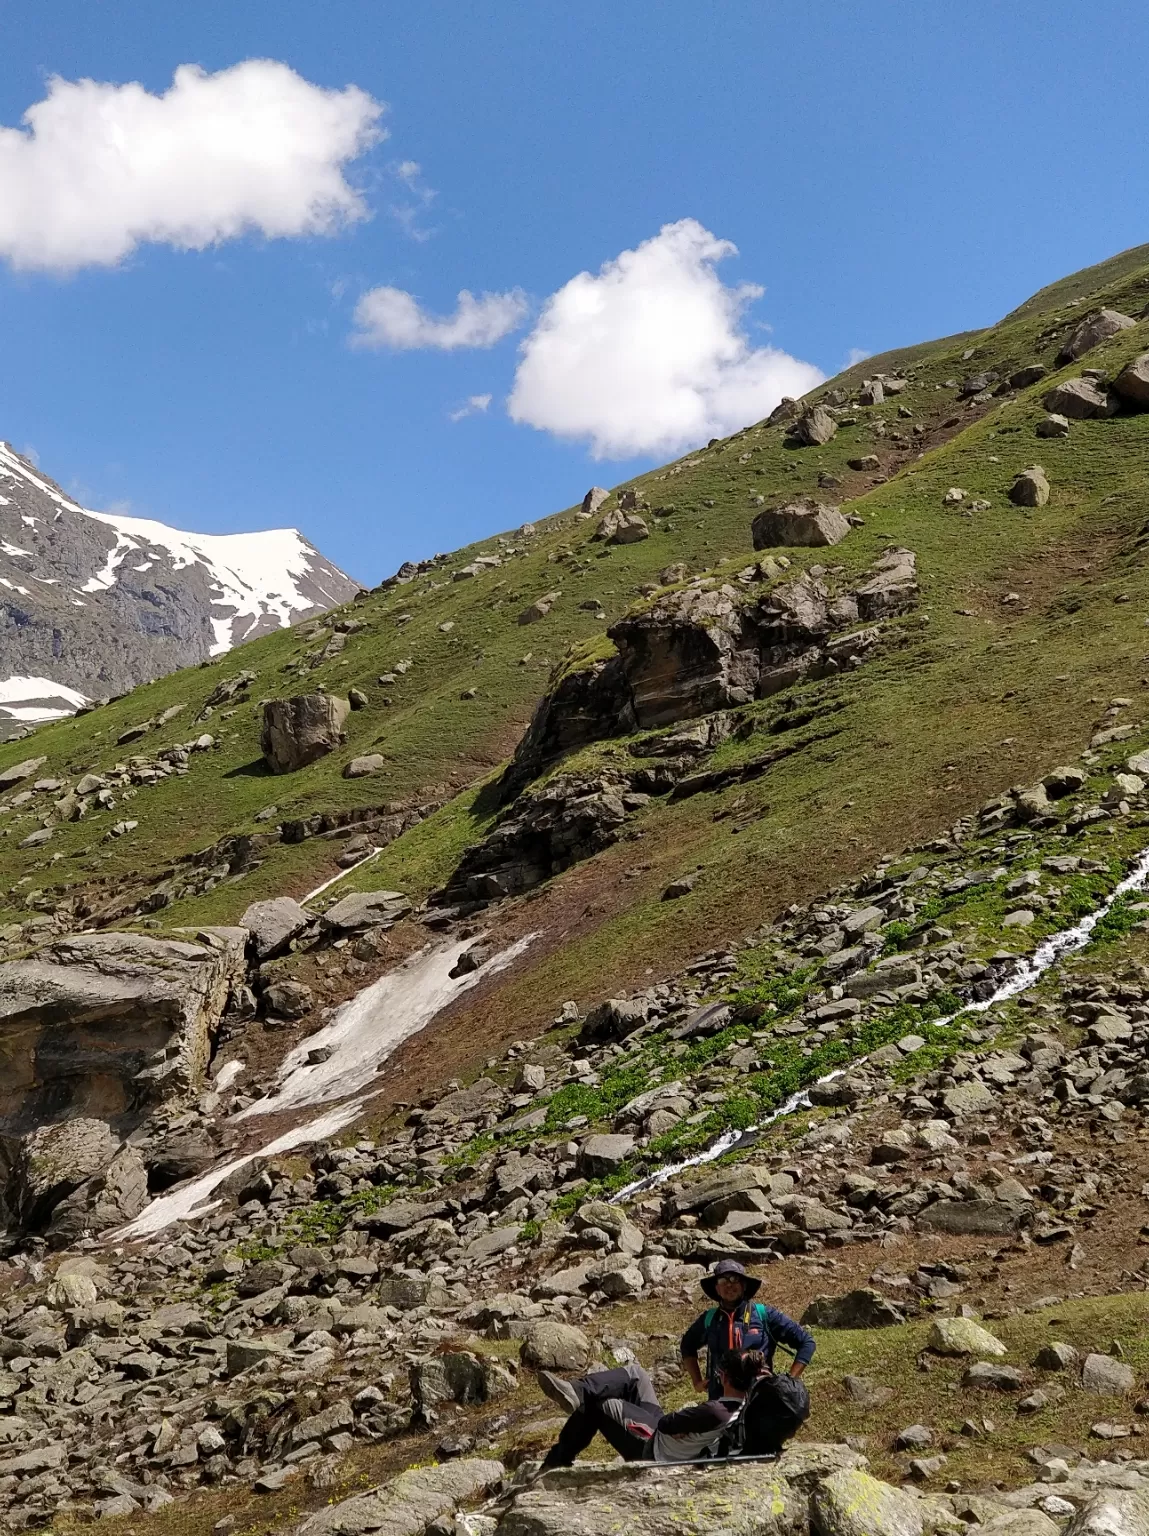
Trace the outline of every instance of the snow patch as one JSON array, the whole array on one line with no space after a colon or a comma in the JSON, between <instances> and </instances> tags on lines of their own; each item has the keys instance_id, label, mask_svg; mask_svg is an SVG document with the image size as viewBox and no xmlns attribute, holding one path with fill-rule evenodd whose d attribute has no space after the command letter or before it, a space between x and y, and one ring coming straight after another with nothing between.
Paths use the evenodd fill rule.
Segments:
<instances>
[{"instance_id":1,"label":"snow patch","mask_svg":"<svg viewBox=\"0 0 1149 1536\"><path fill-rule=\"evenodd\" d=\"M228 1161L171 1193L155 1199L134 1220L110 1234L110 1241L124 1241L153 1235L175 1222L194 1219L208 1214L219 1206L219 1200L209 1201L208 1197L229 1175L260 1158L269 1157L334 1136L354 1119L363 1107L362 1102L356 1101L337 1107L317 1119L288 1131L259 1150Z\"/></svg>"},{"instance_id":2,"label":"snow patch","mask_svg":"<svg viewBox=\"0 0 1149 1536\"><path fill-rule=\"evenodd\" d=\"M444 1007L486 977L507 968L537 936L532 933L517 941L472 972L452 978L450 974L460 956L477 941L469 938L438 949L427 947L340 1006L331 1022L291 1051L281 1065L276 1090L235 1115L236 1121L326 1103L359 1093L375 1081L378 1068L404 1040L419 1032ZM309 1062L312 1053L326 1049L331 1052L326 1060Z\"/></svg>"}]
</instances>

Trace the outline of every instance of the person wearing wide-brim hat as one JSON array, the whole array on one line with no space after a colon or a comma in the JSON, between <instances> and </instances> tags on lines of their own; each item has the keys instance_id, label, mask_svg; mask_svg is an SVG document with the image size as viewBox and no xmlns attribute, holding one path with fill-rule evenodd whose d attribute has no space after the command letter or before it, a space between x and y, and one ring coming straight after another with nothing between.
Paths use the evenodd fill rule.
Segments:
<instances>
[{"instance_id":1,"label":"person wearing wide-brim hat","mask_svg":"<svg viewBox=\"0 0 1149 1536\"><path fill-rule=\"evenodd\" d=\"M748 1274L742 1263L723 1258L701 1282L703 1293L717 1304L700 1315L685 1332L679 1345L683 1364L695 1388L712 1399L721 1395L722 1386L718 1363L729 1350L762 1350L769 1370L773 1371L776 1346L780 1343L795 1355L788 1374L800 1377L816 1348L814 1337L798 1323L778 1309L753 1299L761 1287L761 1279ZM707 1370L705 1378L699 1364L699 1353L704 1346L707 1352Z\"/></svg>"}]
</instances>

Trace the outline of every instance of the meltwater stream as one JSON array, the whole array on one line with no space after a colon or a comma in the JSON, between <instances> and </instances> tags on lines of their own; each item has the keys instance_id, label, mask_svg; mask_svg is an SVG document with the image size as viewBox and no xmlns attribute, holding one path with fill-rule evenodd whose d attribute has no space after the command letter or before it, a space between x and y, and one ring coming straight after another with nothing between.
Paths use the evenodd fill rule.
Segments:
<instances>
[{"instance_id":1,"label":"meltwater stream","mask_svg":"<svg viewBox=\"0 0 1149 1536\"><path fill-rule=\"evenodd\" d=\"M1022 959L1016 971L986 999L971 1003L934 1022L936 1026L946 1026L958 1017L986 1012L997 1004L1028 990L1057 962L1085 947L1093 930L1121 897L1131 891L1143 888L1149 879L1149 849L1146 849L1103 904L1076 924L1042 941L1028 959ZM726 1132L702 1152L678 1163L666 1166L628 1185L610 1197L610 1203L618 1204L641 1192L659 1185L687 1169L712 1162L751 1136L758 1134L778 1120L809 1106L808 1087L794 1094L756 1126ZM849 1069L839 1068L817 1080L814 1086L834 1080Z\"/></svg>"}]
</instances>

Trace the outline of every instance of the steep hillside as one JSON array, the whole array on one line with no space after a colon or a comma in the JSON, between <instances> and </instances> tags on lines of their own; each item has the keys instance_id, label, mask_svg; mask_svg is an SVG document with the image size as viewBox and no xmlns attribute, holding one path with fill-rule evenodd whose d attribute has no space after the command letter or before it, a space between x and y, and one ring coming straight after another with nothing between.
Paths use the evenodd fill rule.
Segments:
<instances>
[{"instance_id":1,"label":"steep hillside","mask_svg":"<svg viewBox=\"0 0 1149 1536\"><path fill-rule=\"evenodd\" d=\"M142 1536L257 1530L579 1536L645 1528L791 1536L1077 1536L1141 1530L1148 1489L1144 1249L1149 1178L1149 248L1055 284L989 329L872 358L763 422L552 517L414 566L307 625L273 633L0 748L0 1192L6 1229L0 1263L0 1519L17 1530L107 1518ZM783 1461L675 1471L577 1469L531 1477L564 1390L536 1372L639 1359L671 1405L691 1397L675 1340L698 1306L703 1267L727 1257L766 1273L770 1298L814 1329L813 1418Z\"/></svg>"},{"instance_id":2,"label":"steep hillside","mask_svg":"<svg viewBox=\"0 0 1149 1536\"><path fill-rule=\"evenodd\" d=\"M183 533L158 522L85 509L7 444L0 443L0 672L0 738L17 736L25 725L68 713L84 700L122 693L149 679L224 652L239 643L314 614L351 597L359 589L294 530L219 536Z\"/></svg>"}]
</instances>

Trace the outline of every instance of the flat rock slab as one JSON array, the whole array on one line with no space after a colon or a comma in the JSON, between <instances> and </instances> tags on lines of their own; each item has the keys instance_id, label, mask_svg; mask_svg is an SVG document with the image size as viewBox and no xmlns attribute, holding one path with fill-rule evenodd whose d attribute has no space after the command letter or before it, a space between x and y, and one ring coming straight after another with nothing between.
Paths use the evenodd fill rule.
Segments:
<instances>
[{"instance_id":1,"label":"flat rock slab","mask_svg":"<svg viewBox=\"0 0 1149 1536\"><path fill-rule=\"evenodd\" d=\"M295 1526L294 1536L419 1536L431 1522L464 1504L484 1497L501 1486L505 1468L498 1460L470 1459L410 1470L375 1489L314 1513Z\"/></svg>"},{"instance_id":2,"label":"flat rock slab","mask_svg":"<svg viewBox=\"0 0 1149 1536\"><path fill-rule=\"evenodd\" d=\"M1065 1527L1065 1536L1149 1536L1149 1492L1137 1491L1106 1491L1093 1497Z\"/></svg>"},{"instance_id":3,"label":"flat rock slab","mask_svg":"<svg viewBox=\"0 0 1149 1536\"><path fill-rule=\"evenodd\" d=\"M961 1235L993 1236L1010 1234L1019 1229L1021 1217L1017 1210L996 1201L975 1200L971 1201L940 1201L926 1208L917 1218L918 1225L926 1229Z\"/></svg>"},{"instance_id":4,"label":"flat rock slab","mask_svg":"<svg viewBox=\"0 0 1149 1536\"><path fill-rule=\"evenodd\" d=\"M923 1528L922 1502L899 1489L880 1481L861 1469L836 1472L815 1487L811 1497L811 1523L822 1536L922 1536Z\"/></svg>"},{"instance_id":5,"label":"flat rock slab","mask_svg":"<svg viewBox=\"0 0 1149 1536\"><path fill-rule=\"evenodd\" d=\"M722 1464L706 1468L636 1463L604 1466L582 1463L574 1467L549 1473L539 1483L517 1495L496 1529L496 1536L614 1536L626 1530L646 1536L686 1536L690 1533L721 1533L725 1536L797 1536L806 1530L806 1498L782 1477L775 1463Z\"/></svg>"}]
</instances>

